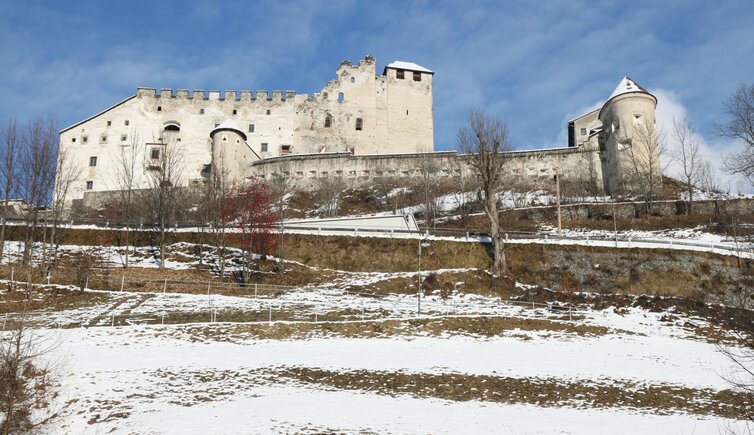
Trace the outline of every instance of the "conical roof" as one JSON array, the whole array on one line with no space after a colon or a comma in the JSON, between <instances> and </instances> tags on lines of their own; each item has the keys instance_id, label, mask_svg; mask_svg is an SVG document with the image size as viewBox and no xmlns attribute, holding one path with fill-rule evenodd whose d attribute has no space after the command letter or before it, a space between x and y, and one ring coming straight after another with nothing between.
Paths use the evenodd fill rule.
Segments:
<instances>
[{"instance_id":1,"label":"conical roof","mask_svg":"<svg viewBox=\"0 0 754 435\"><path fill-rule=\"evenodd\" d=\"M210 137L213 137L216 132L221 131L226 131L228 130L233 131L243 137L244 141L248 138L246 135L238 126L232 119L227 119L213 129L210 133Z\"/></svg>"},{"instance_id":2,"label":"conical roof","mask_svg":"<svg viewBox=\"0 0 754 435\"><path fill-rule=\"evenodd\" d=\"M633 80L627 76L623 76L625 77L621 80L608 99L609 100L619 95L630 93L641 92L649 94L650 93Z\"/></svg>"}]
</instances>

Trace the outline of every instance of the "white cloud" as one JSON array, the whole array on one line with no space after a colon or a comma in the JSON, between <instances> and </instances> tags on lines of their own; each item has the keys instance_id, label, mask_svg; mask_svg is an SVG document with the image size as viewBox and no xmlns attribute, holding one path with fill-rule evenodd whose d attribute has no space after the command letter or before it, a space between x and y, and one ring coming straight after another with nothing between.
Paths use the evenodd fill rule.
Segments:
<instances>
[{"instance_id":1,"label":"white cloud","mask_svg":"<svg viewBox=\"0 0 754 435\"><path fill-rule=\"evenodd\" d=\"M743 148L741 142L726 140L716 140L712 143L696 129L693 120L689 119L688 111L675 93L664 89L654 89L649 91L658 98L658 102L656 111L657 129L664 137L668 152L678 144L674 136L674 121L689 124L693 137L699 142L702 156L709 162L713 172L720 185L734 193L751 191L751 187L746 185L740 178L726 173L723 166L723 158L739 151ZM677 163L672 161L666 152L667 167L666 174L679 179L680 167Z\"/></svg>"}]
</instances>

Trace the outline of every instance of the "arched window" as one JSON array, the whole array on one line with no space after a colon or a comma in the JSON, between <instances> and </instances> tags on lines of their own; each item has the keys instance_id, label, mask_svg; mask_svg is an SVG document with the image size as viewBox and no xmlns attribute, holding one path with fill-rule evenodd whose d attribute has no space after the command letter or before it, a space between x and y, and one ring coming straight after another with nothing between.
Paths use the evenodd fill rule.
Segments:
<instances>
[{"instance_id":1,"label":"arched window","mask_svg":"<svg viewBox=\"0 0 754 435\"><path fill-rule=\"evenodd\" d=\"M163 130L167 132L179 132L180 130L180 125L176 123L169 123L164 126Z\"/></svg>"},{"instance_id":2,"label":"arched window","mask_svg":"<svg viewBox=\"0 0 754 435\"><path fill-rule=\"evenodd\" d=\"M363 128L363 122L362 118L356 118L356 123L355 128L357 131L361 131Z\"/></svg>"},{"instance_id":3,"label":"arched window","mask_svg":"<svg viewBox=\"0 0 754 435\"><path fill-rule=\"evenodd\" d=\"M327 114L325 118L324 128L330 128L332 124L332 116L329 114Z\"/></svg>"},{"instance_id":4,"label":"arched window","mask_svg":"<svg viewBox=\"0 0 754 435\"><path fill-rule=\"evenodd\" d=\"M338 101L339 103L343 103L344 99L344 93L342 92L341 91L338 95Z\"/></svg>"}]
</instances>

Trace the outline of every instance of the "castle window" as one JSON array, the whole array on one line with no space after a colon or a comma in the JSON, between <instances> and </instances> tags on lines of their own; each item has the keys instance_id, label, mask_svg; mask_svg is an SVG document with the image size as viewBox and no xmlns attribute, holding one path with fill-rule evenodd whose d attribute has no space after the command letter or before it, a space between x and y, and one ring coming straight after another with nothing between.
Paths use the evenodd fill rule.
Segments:
<instances>
[{"instance_id":1,"label":"castle window","mask_svg":"<svg viewBox=\"0 0 754 435\"><path fill-rule=\"evenodd\" d=\"M248 130L250 133L254 133L255 129L255 128L254 124L250 124L249 123Z\"/></svg>"},{"instance_id":2,"label":"castle window","mask_svg":"<svg viewBox=\"0 0 754 435\"><path fill-rule=\"evenodd\" d=\"M86 190L92 190L93 188L93 181L87 181L86 184Z\"/></svg>"},{"instance_id":3,"label":"castle window","mask_svg":"<svg viewBox=\"0 0 754 435\"><path fill-rule=\"evenodd\" d=\"M102 134L100 138L100 142L106 142L107 140L107 135Z\"/></svg>"},{"instance_id":4,"label":"castle window","mask_svg":"<svg viewBox=\"0 0 754 435\"><path fill-rule=\"evenodd\" d=\"M413 80L416 81L421 81L421 73L419 72L413 72Z\"/></svg>"},{"instance_id":5,"label":"castle window","mask_svg":"<svg viewBox=\"0 0 754 435\"><path fill-rule=\"evenodd\" d=\"M92 167L96 167L97 163L97 157L95 156L91 156L89 162L89 166Z\"/></svg>"},{"instance_id":6,"label":"castle window","mask_svg":"<svg viewBox=\"0 0 754 435\"><path fill-rule=\"evenodd\" d=\"M125 126L128 126L129 124L129 120L125 120L124 123Z\"/></svg>"},{"instance_id":7,"label":"castle window","mask_svg":"<svg viewBox=\"0 0 754 435\"><path fill-rule=\"evenodd\" d=\"M268 143L261 143L261 152L267 152L268 150Z\"/></svg>"},{"instance_id":8,"label":"castle window","mask_svg":"<svg viewBox=\"0 0 754 435\"><path fill-rule=\"evenodd\" d=\"M165 125L163 130L167 132L179 132L180 130L180 126L176 123L170 123L166 125Z\"/></svg>"},{"instance_id":9,"label":"castle window","mask_svg":"<svg viewBox=\"0 0 754 435\"><path fill-rule=\"evenodd\" d=\"M342 92L341 91L338 95L338 101L339 103L343 103L344 101L344 93Z\"/></svg>"},{"instance_id":10,"label":"castle window","mask_svg":"<svg viewBox=\"0 0 754 435\"><path fill-rule=\"evenodd\" d=\"M405 74L404 70L398 69L396 72L396 78L399 79L403 79L405 78Z\"/></svg>"},{"instance_id":11,"label":"castle window","mask_svg":"<svg viewBox=\"0 0 754 435\"><path fill-rule=\"evenodd\" d=\"M205 113L205 109L203 108L199 110L199 114L203 114Z\"/></svg>"},{"instance_id":12,"label":"castle window","mask_svg":"<svg viewBox=\"0 0 754 435\"><path fill-rule=\"evenodd\" d=\"M121 141L125 141L127 140L127 136L126 134L122 134L121 137Z\"/></svg>"},{"instance_id":13,"label":"castle window","mask_svg":"<svg viewBox=\"0 0 754 435\"><path fill-rule=\"evenodd\" d=\"M162 107L160 106L158 106L157 109L158 112L161 112L162 111Z\"/></svg>"},{"instance_id":14,"label":"castle window","mask_svg":"<svg viewBox=\"0 0 754 435\"><path fill-rule=\"evenodd\" d=\"M235 108L232 112L233 115L236 115L237 114L237 110Z\"/></svg>"},{"instance_id":15,"label":"castle window","mask_svg":"<svg viewBox=\"0 0 754 435\"><path fill-rule=\"evenodd\" d=\"M356 121L355 128L357 131L361 131L363 128L363 122L362 118L357 118Z\"/></svg>"},{"instance_id":16,"label":"castle window","mask_svg":"<svg viewBox=\"0 0 754 435\"><path fill-rule=\"evenodd\" d=\"M326 115L324 126L326 128L330 128L332 123L332 118L330 114Z\"/></svg>"},{"instance_id":17,"label":"castle window","mask_svg":"<svg viewBox=\"0 0 754 435\"><path fill-rule=\"evenodd\" d=\"M266 115L270 115L271 114L271 110L269 109L266 110Z\"/></svg>"},{"instance_id":18,"label":"castle window","mask_svg":"<svg viewBox=\"0 0 754 435\"><path fill-rule=\"evenodd\" d=\"M580 132L581 136L585 136L587 135L587 131L586 128L580 128Z\"/></svg>"},{"instance_id":19,"label":"castle window","mask_svg":"<svg viewBox=\"0 0 754 435\"><path fill-rule=\"evenodd\" d=\"M160 157L160 150L157 148L152 148L150 152L150 156L151 160L158 160Z\"/></svg>"},{"instance_id":20,"label":"castle window","mask_svg":"<svg viewBox=\"0 0 754 435\"><path fill-rule=\"evenodd\" d=\"M227 135L223 135L222 137L222 141L227 141Z\"/></svg>"},{"instance_id":21,"label":"castle window","mask_svg":"<svg viewBox=\"0 0 754 435\"><path fill-rule=\"evenodd\" d=\"M281 145L281 154L290 154L291 150L291 145Z\"/></svg>"},{"instance_id":22,"label":"castle window","mask_svg":"<svg viewBox=\"0 0 754 435\"><path fill-rule=\"evenodd\" d=\"M220 124L219 123L215 123L214 126L216 129Z\"/></svg>"},{"instance_id":23,"label":"castle window","mask_svg":"<svg viewBox=\"0 0 754 435\"><path fill-rule=\"evenodd\" d=\"M355 81L355 77L351 77L350 79L351 83L355 83L356 79Z\"/></svg>"},{"instance_id":24,"label":"castle window","mask_svg":"<svg viewBox=\"0 0 754 435\"><path fill-rule=\"evenodd\" d=\"M74 136L72 139L72 142L76 143L74 142L76 142L76 138Z\"/></svg>"},{"instance_id":25,"label":"castle window","mask_svg":"<svg viewBox=\"0 0 754 435\"><path fill-rule=\"evenodd\" d=\"M82 143L87 143L88 141L88 136L82 136Z\"/></svg>"},{"instance_id":26,"label":"castle window","mask_svg":"<svg viewBox=\"0 0 754 435\"><path fill-rule=\"evenodd\" d=\"M108 127L112 125L112 121L107 121L107 125Z\"/></svg>"}]
</instances>

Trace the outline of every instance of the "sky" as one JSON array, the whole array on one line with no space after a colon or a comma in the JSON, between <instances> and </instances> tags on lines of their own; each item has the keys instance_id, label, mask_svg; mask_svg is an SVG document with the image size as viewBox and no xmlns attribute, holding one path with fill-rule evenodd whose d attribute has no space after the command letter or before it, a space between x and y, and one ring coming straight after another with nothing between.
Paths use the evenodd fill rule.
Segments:
<instances>
[{"instance_id":1,"label":"sky","mask_svg":"<svg viewBox=\"0 0 754 435\"><path fill-rule=\"evenodd\" d=\"M40 115L53 117L61 127L88 117L135 93L135 87L229 90L286 89L309 94L319 91L334 75L341 60L357 61L369 54L376 58L378 72L394 59L415 62L434 71L435 149L456 149L456 135L470 110L477 109L499 116L507 122L517 149L530 149L566 146L566 121L603 103L625 74L658 96L658 123L669 138L672 119L684 119L703 142L704 153L716 167L724 154L735 151L740 145L713 135L714 123L726 120L723 103L742 83L754 84L754 1L488 1L222 1L54 1L0 1L0 121L13 117L23 120Z\"/></svg>"}]
</instances>

